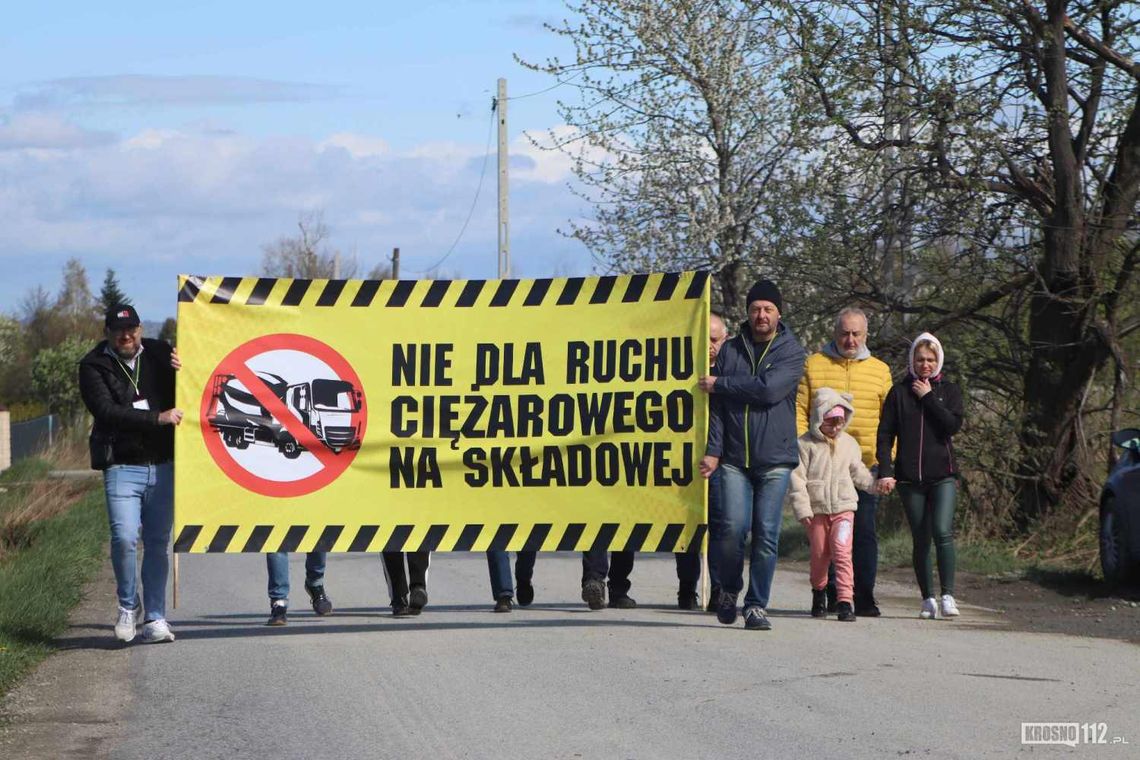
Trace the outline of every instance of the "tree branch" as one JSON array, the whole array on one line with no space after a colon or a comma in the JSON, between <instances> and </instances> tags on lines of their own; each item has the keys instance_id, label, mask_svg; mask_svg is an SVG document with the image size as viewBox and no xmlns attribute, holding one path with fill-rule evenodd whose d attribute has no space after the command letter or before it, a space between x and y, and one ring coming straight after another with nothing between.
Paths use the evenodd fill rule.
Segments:
<instances>
[{"instance_id":1,"label":"tree branch","mask_svg":"<svg viewBox=\"0 0 1140 760\"><path fill-rule=\"evenodd\" d=\"M1067 34L1084 47L1106 61L1119 68L1140 82L1140 65L1133 61L1125 55L1113 49L1078 26L1067 15L1064 20L1064 27Z\"/></svg>"}]
</instances>

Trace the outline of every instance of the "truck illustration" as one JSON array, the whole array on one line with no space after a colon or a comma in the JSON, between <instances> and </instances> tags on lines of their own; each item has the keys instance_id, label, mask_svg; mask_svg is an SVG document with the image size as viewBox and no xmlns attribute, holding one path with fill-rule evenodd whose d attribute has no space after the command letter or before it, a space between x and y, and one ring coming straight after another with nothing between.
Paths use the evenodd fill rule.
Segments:
<instances>
[{"instance_id":1,"label":"truck illustration","mask_svg":"<svg viewBox=\"0 0 1140 760\"><path fill-rule=\"evenodd\" d=\"M360 426L353 423L353 414L361 410L361 392L349 382L336 379L315 379L290 385L283 377L267 372L255 372L258 378L275 397L281 401L291 414L335 455L343 450L360 448ZM286 459L295 459L306 449L257 399L234 375L221 373L213 377L211 383L211 413L207 423L220 434L226 446L241 450L255 444L274 446Z\"/></svg>"}]
</instances>

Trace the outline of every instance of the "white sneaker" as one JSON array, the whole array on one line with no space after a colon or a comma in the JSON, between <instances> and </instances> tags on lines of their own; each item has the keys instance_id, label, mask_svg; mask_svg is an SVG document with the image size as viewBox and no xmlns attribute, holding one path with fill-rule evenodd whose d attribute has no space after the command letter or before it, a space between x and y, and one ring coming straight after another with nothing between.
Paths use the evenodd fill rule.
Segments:
<instances>
[{"instance_id":1,"label":"white sneaker","mask_svg":"<svg viewBox=\"0 0 1140 760\"><path fill-rule=\"evenodd\" d=\"M115 637L119 640L128 643L134 639L136 634L138 608L130 609L119 607L118 619L114 627Z\"/></svg>"},{"instance_id":2,"label":"white sneaker","mask_svg":"<svg viewBox=\"0 0 1140 760\"><path fill-rule=\"evenodd\" d=\"M167 622L163 618L144 623L142 631L142 641L145 643L171 642L175 640L175 636L171 631Z\"/></svg>"},{"instance_id":3,"label":"white sneaker","mask_svg":"<svg viewBox=\"0 0 1140 760\"><path fill-rule=\"evenodd\" d=\"M920 618L925 619L935 619L937 612L937 604L935 598L931 597L923 600L922 607L920 613Z\"/></svg>"},{"instance_id":4,"label":"white sneaker","mask_svg":"<svg viewBox=\"0 0 1140 760\"><path fill-rule=\"evenodd\" d=\"M946 594L941 597L941 613L942 617L956 617L960 614L954 598L952 595Z\"/></svg>"}]
</instances>

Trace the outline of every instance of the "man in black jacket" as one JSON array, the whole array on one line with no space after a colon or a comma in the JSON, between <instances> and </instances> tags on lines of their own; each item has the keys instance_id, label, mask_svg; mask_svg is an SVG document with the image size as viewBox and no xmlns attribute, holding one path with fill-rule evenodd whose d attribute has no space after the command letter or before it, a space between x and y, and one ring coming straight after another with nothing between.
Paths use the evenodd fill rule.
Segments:
<instances>
[{"instance_id":1,"label":"man in black jacket","mask_svg":"<svg viewBox=\"0 0 1140 760\"><path fill-rule=\"evenodd\" d=\"M714 374L698 379L700 389L710 394L710 417L706 455L700 463L701 474L708 478L719 469L722 473L720 514L710 514L710 556L715 557L722 589L717 608L718 621L729 626L737 620L737 596L744 588L743 569L745 537L751 531L751 550L747 590L744 600L745 627L750 630L769 630L771 626L766 614L776 564L783 502L792 470L799 464L795 403L798 384L803 373L805 352L790 329L780 320L783 300L776 284L768 280L758 280L746 296L747 319L736 337L724 344L718 354Z\"/></svg>"},{"instance_id":2,"label":"man in black jacket","mask_svg":"<svg viewBox=\"0 0 1140 760\"><path fill-rule=\"evenodd\" d=\"M114 632L119 641L130 642L135 636L140 614L144 611L142 640L149 643L175 640L165 619L165 598L169 564L168 551L173 519L173 426L181 423L183 412L174 406L174 371L180 367L176 352L163 341L142 338L140 317L131 305L119 304L108 310L105 320L105 338L79 362L80 393L94 420L90 440L92 469L102 470L111 532L111 557L116 579L119 610ZM136 548L141 528L143 547L141 604L136 582Z\"/></svg>"}]
</instances>

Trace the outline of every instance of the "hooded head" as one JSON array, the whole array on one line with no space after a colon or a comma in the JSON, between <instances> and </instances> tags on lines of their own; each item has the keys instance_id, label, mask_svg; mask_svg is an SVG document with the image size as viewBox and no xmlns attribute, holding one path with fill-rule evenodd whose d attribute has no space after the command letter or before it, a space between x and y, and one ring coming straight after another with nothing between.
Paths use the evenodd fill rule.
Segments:
<instances>
[{"instance_id":1,"label":"hooded head","mask_svg":"<svg viewBox=\"0 0 1140 760\"><path fill-rule=\"evenodd\" d=\"M821 430L822 422L831 410L837 406L842 408L845 413L840 427L840 431L844 430L850 423L855 411L851 394L839 392L829 387L822 387L813 392L811 406L811 417L809 429L812 436L817 439L822 440L828 439Z\"/></svg>"},{"instance_id":2,"label":"hooded head","mask_svg":"<svg viewBox=\"0 0 1140 760\"><path fill-rule=\"evenodd\" d=\"M940 342L932 333L924 332L917 337L911 345L908 355L908 373L913 377L920 378L920 373L916 370L914 362L916 350L921 347L934 352L936 359L935 367L928 377L936 378L941 374L944 362L944 351Z\"/></svg>"}]
</instances>

